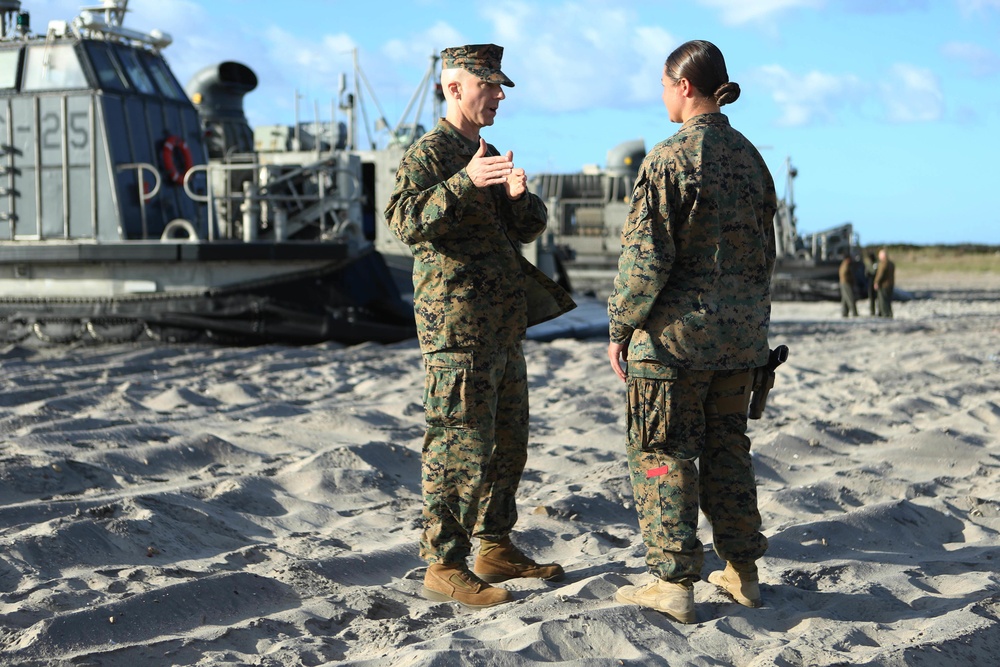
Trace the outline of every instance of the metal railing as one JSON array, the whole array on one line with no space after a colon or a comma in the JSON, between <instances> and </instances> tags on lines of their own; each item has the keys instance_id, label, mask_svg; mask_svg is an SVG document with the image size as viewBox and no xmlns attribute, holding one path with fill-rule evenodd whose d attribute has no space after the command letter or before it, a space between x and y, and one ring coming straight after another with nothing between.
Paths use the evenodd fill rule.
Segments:
<instances>
[{"instance_id":1,"label":"metal railing","mask_svg":"<svg viewBox=\"0 0 1000 667\"><path fill-rule=\"evenodd\" d=\"M326 215L332 215L335 225L334 233L341 233L346 226L337 213L337 209L343 209L360 200L363 191L360 177L352 171L338 167L323 166L325 161L297 167L263 183L260 177L263 166L257 162L195 165L184 175L183 186L185 194L194 201L206 204L208 211L208 240L214 240L217 220L216 202L227 201L227 211L241 210L242 239L247 242L256 240L261 220L261 204L295 203L301 212L290 219L284 206L274 206L275 240L285 240L290 223L307 224L318 224L323 235L327 232ZM346 195L328 196L323 178L319 179L316 194L296 193L295 183L310 172L326 171L334 181L337 174L345 174L352 186ZM253 178L245 181L241 191L226 190L223 194L216 193L213 174L252 170ZM195 193L190 186L191 179L198 173L205 173L207 185L206 194ZM291 194L273 193L278 186L287 186ZM226 223L235 221L235 216L229 215Z\"/></svg>"},{"instance_id":2,"label":"metal railing","mask_svg":"<svg viewBox=\"0 0 1000 667\"><path fill-rule=\"evenodd\" d=\"M161 179L158 169L150 163L141 162L139 163L129 163L118 165L117 169L119 173L131 169L135 169L137 177L137 188L140 205L140 214L142 233L143 239L148 239L148 228L146 210L146 204L154 198L159 193L161 185ZM153 174L155 185L148 193L145 186L146 184L143 174L147 171Z\"/></svg>"}]
</instances>

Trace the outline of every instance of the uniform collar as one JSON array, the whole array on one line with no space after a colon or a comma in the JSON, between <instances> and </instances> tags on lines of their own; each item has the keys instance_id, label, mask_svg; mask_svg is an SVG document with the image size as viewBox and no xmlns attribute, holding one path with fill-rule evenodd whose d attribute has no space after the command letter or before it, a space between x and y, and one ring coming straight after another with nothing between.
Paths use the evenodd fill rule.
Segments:
<instances>
[{"instance_id":1,"label":"uniform collar","mask_svg":"<svg viewBox=\"0 0 1000 667\"><path fill-rule=\"evenodd\" d=\"M700 114L688 119L683 125L681 129L685 129L693 127L718 126L729 126L730 122L725 114L718 112Z\"/></svg>"},{"instance_id":2,"label":"uniform collar","mask_svg":"<svg viewBox=\"0 0 1000 667\"><path fill-rule=\"evenodd\" d=\"M459 132L457 128L443 117L438 120L438 126L444 134L453 140L459 143L470 153L475 153L479 147L479 140L472 141Z\"/></svg>"}]
</instances>

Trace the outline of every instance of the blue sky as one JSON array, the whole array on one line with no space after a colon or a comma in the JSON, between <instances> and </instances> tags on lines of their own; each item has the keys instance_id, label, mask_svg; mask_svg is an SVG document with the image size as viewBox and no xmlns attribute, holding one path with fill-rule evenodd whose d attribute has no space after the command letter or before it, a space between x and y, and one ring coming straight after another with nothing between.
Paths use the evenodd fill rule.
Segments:
<instances>
[{"instance_id":1,"label":"blue sky","mask_svg":"<svg viewBox=\"0 0 1000 667\"><path fill-rule=\"evenodd\" d=\"M1000 0L622 0L507 0L499 2L424 0L388 3L338 0L131 0L126 27L163 30L175 38L165 55L183 85L202 66L233 59L252 67L261 83L244 101L251 125L294 122L294 91L300 91L301 120L312 120L316 104L323 120L329 119L342 73L351 73L353 49L389 123L395 125L427 69L430 55L448 46L492 41L505 47L503 69L517 84L502 105L495 125L482 134L500 149L514 151L515 162L530 173L572 173L589 164L605 165L607 150L624 141L643 138L647 149L676 131L661 104L659 77L667 54L688 39L709 39L725 53L731 79L742 85L742 98L724 109L734 126L759 146L774 176L779 196L785 195L785 161L790 157L799 174L794 184L800 232L806 233L852 221L863 243L1000 243ZM83 3L78 0L23 0L37 32L50 18L71 19Z\"/></svg>"}]
</instances>

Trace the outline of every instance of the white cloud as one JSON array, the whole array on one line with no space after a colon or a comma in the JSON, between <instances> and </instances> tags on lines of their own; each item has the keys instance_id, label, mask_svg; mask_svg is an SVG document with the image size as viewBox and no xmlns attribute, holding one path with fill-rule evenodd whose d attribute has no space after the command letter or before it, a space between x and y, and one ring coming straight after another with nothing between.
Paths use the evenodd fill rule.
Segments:
<instances>
[{"instance_id":1,"label":"white cloud","mask_svg":"<svg viewBox=\"0 0 1000 667\"><path fill-rule=\"evenodd\" d=\"M445 48L467 43L466 39L456 28L445 22L439 21L425 31L409 36L405 40L397 39L387 42L383 48L383 53L393 62L397 64L429 63L430 56L438 53Z\"/></svg>"},{"instance_id":2,"label":"white cloud","mask_svg":"<svg viewBox=\"0 0 1000 667\"><path fill-rule=\"evenodd\" d=\"M346 33L326 34L310 41L276 26L272 26L253 38L260 40L249 50L244 46L227 58L243 62L254 70L260 83L258 88L247 100L247 112L251 125L280 122L278 118L262 118L254 112L257 107L292 111L296 105L295 95L299 95L299 121L312 120L318 110L320 118L329 118L333 101L337 98L341 74L353 72L353 51L357 43Z\"/></svg>"},{"instance_id":3,"label":"white cloud","mask_svg":"<svg viewBox=\"0 0 1000 667\"><path fill-rule=\"evenodd\" d=\"M658 97L660 93L660 79L666 59L673 50L681 43L664 29L659 27L640 27L636 29L635 47L640 58L640 64L629 78L630 87L637 95L641 99Z\"/></svg>"},{"instance_id":4,"label":"white cloud","mask_svg":"<svg viewBox=\"0 0 1000 667\"><path fill-rule=\"evenodd\" d=\"M505 44L512 43L522 39L524 27L532 25L536 13L534 6L521 2L509 2L501 9L489 8L483 12L491 21L496 32L497 40Z\"/></svg>"},{"instance_id":5,"label":"white cloud","mask_svg":"<svg viewBox=\"0 0 1000 667\"><path fill-rule=\"evenodd\" d=\"M901 123L940 121L944 113L944 97L937 78L931 70L904 63L892 65L887 82L881 84L882 100L885 107L888 121Z\"/></svg>"},{"instance_id":6,"label":"white cloud","mask_svg":"<svg viewBox=\"0 0 1000 667\"><path fill-rule=\"evenodd\" d=\"M310 78L318 82L333 83L342 72L349 70L352 60L352 51L356 46L354 41L348 34L324 34L319 41L305 39L273 25L265 32L271 57L275 61L282 61L289 67L297 67L310 73Z\"/></svg>"},{"instance_id":7,"label":"white cloud","mask_svg":"<svg viewBox=\"0 0 1000 667\"><path fill-rule=\"evenodd\" d=\"M54 20L70 21L78 15L81 7L84 3L72 0L35 0L31 2L22 2L21 11L29 11L32 33L44 35L49 21Z\"/></svg>"},{"instance_id":8,"label":"white cloud","mask_svg":"<svg viewBox=\"0 0 1000 667\"><path fill-rule=\"evenodd\" d=\"M837 122L839 113L847 109L861 109L873 95L880 99L885 119L894 123L926 122L940 120L944 114L944 97L937 78L931 70L912 65L899 63L892 66L877 88L867 84L858 76L851 74L837 75L816 71L800 74L793 73L779 65L770 65L758 68L751 76L761 86L769 90L773 101L782 112L777 124L787 126L802 126L811 124Z\"/></svg>"},{"instance_id":9,"label":"white cloud","mask_svg":"<svg viewBox=\"0 0 1000 667\"><path fill-rule=\"evenodd\" d=\"M801 8L818 8L824 5L823 0L698 0L699 4L720 11L724 22L731 25L739 25L750 22L767 20L775 15L790 9Z\"/></svg>"},{"instance_id":10,"label":"white cloud","mask_svg":"<svg viewBox=\"0 0 1000 667\"><path fill-rule=\"evenodd\" d=\"M884 14L905 13L913 11L922 11L927 9L928 3L935 0L830 0L832 6L848 13L868 15L877 14Z\"/></svg>"},{"instance_id":11,"label":"white cloud","mask_svg":"<svg viewBox=\"0 0 1000 667\"><path fill-rule=\"evenodd\" d=\"M200 3L190 0L172 0L168 2L150 3L146 2L142 3L133 2L126 16L125 26L143 31L147 31L156 28L164 31L183 32L191 31L191 26L207 20L207 14ZM89 3L88 6L93 7L96 3Z\"/></svg>"},{"instance_id":12,"label":"white cloud","mask_svg":"<svg viewBox=\"0 0 1000 667\"><path fill-rule=\"evenodd\" d=\"M556 5L515 1L506 3L502 8L486 8L483 15L492 25L498 42L505 47L504 70L518 85L510 103L512 107L530 106L550 111L574 111L599 106L620 107L657 101L660 94L659 79L664 60L679 43L665 29L642 25L639 17L631 10L595 0L567 0Z\"/></svg>"},{"instance_id":13,"label":"white cloud","mask_svg":"<svg viewBox=\"0 0 1000 667\"><path fill-rule=\"evenodd\" d=\"M338 96L340 75L353 72L353 49L357 46L353 38L344 33L330 33L307 39L274 25L266 26L235 21L226 27L202 31L190 31L189 27L173 31L174 42L164 54L183 86L199 69L224 61L236 61L251 67L258 79L258 87L245 98L244 106L251 126L276 123L291 123L294 119L297 91L299 95L299 120L312 120L317 111L322 119L328 119L332 112L331 107Z\"/></svg>"},{"instance_id":14,"label":"white cloud","mask_svg":"<svg viewBox=\"0 0 1000 667\"><path fill-rule=\"evenodd\" d=\"M902 13L925 9L930 0L697 0L699 4L719 12L723 22L730 25L741 25L749 23L771 23L782 14L795 9L831 10L853 14L881 14ZM972 6L993 5L1000 4L1000 0L958 0L958 2Z\"/></svg>"},{"instance_id":15,"label":"white cloud","mask_svg":"<svg viewBox=\"0 0 1000 667\"><path fill-rule=\"evenodd\" d=\"M949 42L942 47L942 53L947 57L963 62L967 64L973 76L982 77L992 76L1000 72L1000 56L997 52L979 45L965 42Z\"/></svg>"},{"instance_id":16,"label":"white cloud","mask_svg":"<svg viewBox=\"0 0 1000 667\"><path fill-rule=\"evenodd\" d=\"M223 60L233 59L231 45L217 33L202 31L198 26L213 25L202 3L195 0L171 0L169 3L133 2L125 16L123 23L124 28L142 33L148 33L155 30L168 34L173 42L162 52L182 87L196 71ZM78 0L36 0L22 3L22 8L30 10L34 33L43 35L50 20L60 20L71 21L80 14L81 6L96 7L99 3L91 2L83 3Z\"/></svg>"},{"instance_id":17,"label":"white cloud","mask_svg":"<svg viewBox=\"0 0 1000 667\"><path fill-rule=\"evenodd\" d=\"M991 10L996 10L1000 11L1000 0L958 0L958 4L961 10L968 15L981 12L985 12Z\"/></svg>"},{"instance_id":18,"label":"white cloud","mask_svg":"<svg viewBox=\"0 0 1000 667\"><path fill-rule=\"evenodd\" d=\"M860 99L863 87L861 80L856 75L836 75L815 71L801 75L793 73L779 65L769 65L760 68L751 75L762 86L769 89L773 100L781 110L780 125L799 126L820 122L829 122L835 120L835 111L841 107L851 105Z\"/></svg>"}]
</instances>

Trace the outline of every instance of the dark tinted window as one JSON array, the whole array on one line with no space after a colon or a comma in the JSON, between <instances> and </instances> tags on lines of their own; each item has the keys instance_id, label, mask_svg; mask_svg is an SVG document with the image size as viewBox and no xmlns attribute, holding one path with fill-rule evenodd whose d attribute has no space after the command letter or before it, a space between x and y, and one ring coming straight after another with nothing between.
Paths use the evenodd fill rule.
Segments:
<instances>
[{"instance_id":1,"label":"dark tinted window","mask_svg":"<svg viewBox=\"0 0 1000 667\"><path fill-rule=\"evenodd\" d=\"M119 69L106 45L98 42L88 42L85 47L94 70L98 78L100 87L105 90L122 91L128 87Z\"/></svg>"},{"instance_id":2,"label":"dark tinted window","mask_svg":"<svg viewBox=\"0 0 1000 667\"><path fill-rule=\"evenodd\" d=\"M163 59L148 52L142 52L142 60L151 75L154 82L161 93L168 98L176 100L181 100L185 98L185 94L169 70Z\"/></svg>"},{"instance_id":3,"label":"dark tinted window","mask_svg":"<svg viewBox=\"0 0 1000 667\"><path fill-rule=\"evenodd\" d=\"M139 91L146 94L156 94L156 89L149 76L139 61L136 51L132 48L120 45L115 45L114 51L120 62L129 81L134 88Z\"/></svg>"}]
</instances>

